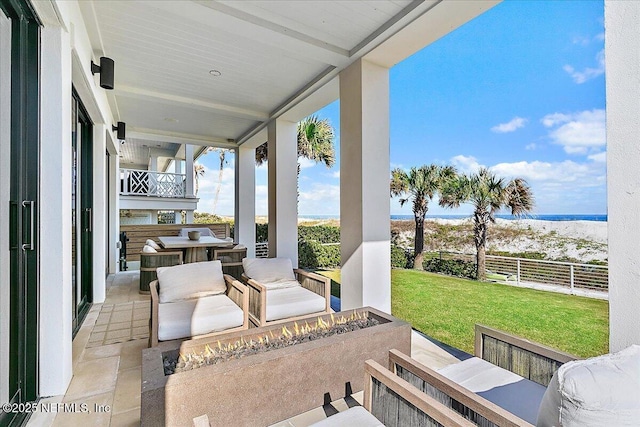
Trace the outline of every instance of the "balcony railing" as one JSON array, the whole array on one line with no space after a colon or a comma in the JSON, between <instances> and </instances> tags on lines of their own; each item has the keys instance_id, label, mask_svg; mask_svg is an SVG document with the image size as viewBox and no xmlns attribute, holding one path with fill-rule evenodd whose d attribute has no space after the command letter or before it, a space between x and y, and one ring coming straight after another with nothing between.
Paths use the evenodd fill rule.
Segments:
<instances>
[{"instance_id":1,"label":"balcony railing","mask_svg":"<svg viewBox=\"0 0 640 427\"><path fill-rule=\"evenodd\" d=\"M121 187L120 195L134 195L173 198L184 198L186 194L186 174L166 173L152 171L129 169L120 169Z\"/></svg>"}]
</instances>

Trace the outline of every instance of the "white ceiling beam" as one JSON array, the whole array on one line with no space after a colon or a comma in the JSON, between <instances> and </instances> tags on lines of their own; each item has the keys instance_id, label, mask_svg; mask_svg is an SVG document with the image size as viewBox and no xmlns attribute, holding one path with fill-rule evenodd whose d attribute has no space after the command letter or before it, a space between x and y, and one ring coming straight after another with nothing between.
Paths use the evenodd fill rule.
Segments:
<instances>
[{"instance_id":1,"label":"white ceiling beam","mask_svg":"<svg viewBox=\"0 0 640 427\"><path fill-rule=\"evenodd\" d=\"M258 120L263 121L269 118L269 114L259 111L251 110L218 103L169 94L143 89L136 87L122 85L118 85L115 89L115 93L116 97L125 97L163 103L167 105L182 106L187 106L202 111L219 113L224 115L253 120Z\"/></svg>"},{"instance_id":2,"label":"white ceiling beam","mask_svg":"<svg viewBox=\"0 0 640 427\"><path fill-rule=\"evenodd\" d=\"M503 0L455 0L445 1L441 0L422 11L420 15L409 23L404 22L398 29L390 28L393 32L391 36L383 34L379 37L384 37L380 42L376 43L376 47L365 53L364 59L382 66L391 67L405 59L454 30L500 3Z\"/></svg>"},{"instance_id":3,"label":"white ceiling beam","mask_svg":"<svg viewBox=\"0 0 640 427\"><path fill-rule=\"evenodd\" d=\"M199 146L209 146L227 148L236 148L237 146L235 141L222 138L212 137L205 138L195 135L181 134L170 132L165 132L156 130L140 128L132 128L127 130L127 136L136 139L147 140L161 142L181 144L189 144Z\"/></svg>"},{"instance_id":4,"label":"white ceiling beam","mask_svg":"<svg viewBox=\"0 0 640 427\"><path fill-rule=\"evenodd\" d=\"M272 46L287 52L291 55L315 61L323 62L327 64L336 65L348 58L348 51L329 44L298 33L288 28L273 24L269 25L268 21L258 18L237 10L231 7L214 2L188 2L184 1L180 2L161 1L153 3L153 7L164 10L173 15L181 17L187 20L196 21L200 23L237 36L246 39L258 41L262 44Z\"/></svg>"}]
</instances>

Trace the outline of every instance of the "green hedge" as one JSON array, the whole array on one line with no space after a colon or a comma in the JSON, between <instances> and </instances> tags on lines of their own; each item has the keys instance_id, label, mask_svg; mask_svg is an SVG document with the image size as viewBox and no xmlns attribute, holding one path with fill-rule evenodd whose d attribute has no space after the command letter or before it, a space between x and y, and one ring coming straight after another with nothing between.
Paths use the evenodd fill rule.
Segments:
<instances>
[{"instance_id":1,"label":"green hedge","mask_svg":"<svg viewBox=\"0 0 640 427\"><path fill-rule=\"evenodd\" d=\"M334 268L340 265L340 244L326 245L314 240L300 240L298 243L298 262L300 267L309 269L326 268Z\"/></svg>"},{"instance_id":2,"label":"green hedge","mask_svg":"<svg viewBox=\"0 0 640 427\"><path fill-rule=\"evenodd\" d=\"M475 279L477 275L477 268L475 262L471 261L455 260L443 260L434 258L423 261L423 266L426 271L445 274L453 276Z\"/></svg>"},{"instance_id":3,"label":"green hedge","mask_svg":"<svg viewBox=\"0 0 640 427\"><path fill-rule=\"evenodd\" d=\"M396 245L392 244L391 247L391 268L410 268L410 263L408 255L404 249Z\"/></svg>"}]
</instances>

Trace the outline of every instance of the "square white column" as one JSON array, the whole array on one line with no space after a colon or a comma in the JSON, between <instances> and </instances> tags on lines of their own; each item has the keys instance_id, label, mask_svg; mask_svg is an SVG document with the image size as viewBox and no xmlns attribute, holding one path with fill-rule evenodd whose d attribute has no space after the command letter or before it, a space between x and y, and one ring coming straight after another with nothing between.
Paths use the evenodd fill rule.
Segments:
<instances>
[{"instance_id":1,"label":"square white column","mask_svg":"<svg viewBox=\"0 0 640 427\"><path fill-rule=\"evenodd\" d=\"M247 249L247 257L251 258L255 257L255 245L256 239L255 216L255 149L240 146L235 152L235 241L244 245Z\"/></svg>"},{"instance_id":2,"label":"square white column","mask_svg":"<svg viewBox=\"0 0 640 427\"><path fill-rule=\"evenodd\" d=\"M104 124L94 124L93 131L93 193L92 220L93 256L92 303L100 303L104 302L106 295L106 248L105 241L107 240L106 227L109 214L107 211L107 193L108 183L106 155L107 146L106 141L107 126Z\"/></svg>"},{"instance_id":3,"label":"square white column","mask_svg":"<svg viewBox=\"0 0 640 427\"><path fill-rule=\"evenodd\" d=\"M193 145L187 144L185 146L185 163L186 185L186 198L194 198L195 196L194 183L195 179L194 162L194 149ZM188 219L186 223L190 223Z\"/></svg>"},{"instance_id":4,"label":"square white column","mask_svg":"<svg viewBox=\"0 0 640 427\"><path fill-rule=\"evenodd\" d=\"M297 124L286 120L277 119L269 124L268 129L268 217L269 257L284 257L292 259L293 267L297 267L298 260L297 229Z\"/></svg>"},{"instance_id":5,"label":"square white column","mask_svg":"<svg viewBox=\"0 0 640 427\"><path fill-rule=\"evenodd\" d=\"M640 84L640 31L640 2L633 2L605 0L606 103L608 216L610 344L610 352L618 351L632 344L640 344L640 263L638 257L640 253L640 190L640 151L637 146L640 139Z\"/></svg>"},{"instance_id":6,"label":"square white column","mask_svg":"<svg viewBox=\"0 0 640 427\"><path fill-rule=\"evenodd\" d=\"M340 209L341 231L341 306L342 310L366 306L371 306L390 314L391 306L390 229L390 201L389 114L389 69L365 61L359 60L340 73Z\"/></svg>"}]
</instances>

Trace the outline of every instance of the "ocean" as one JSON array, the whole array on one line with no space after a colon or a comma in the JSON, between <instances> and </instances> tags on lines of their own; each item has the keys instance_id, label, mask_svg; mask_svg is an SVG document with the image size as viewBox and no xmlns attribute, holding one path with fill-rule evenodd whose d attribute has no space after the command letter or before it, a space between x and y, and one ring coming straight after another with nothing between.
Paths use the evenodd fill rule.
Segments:
<instances>
[{"instance_id":1,"label":"ocean","mask_svg":"<svg viewBox=\"0 0 640 427\"><path fill-rule=\"evenodd\" d=\"M607 222L607 214L546 214L544 215L528 215L523 218L528 219L552 221L596 221ZM326 219L340 219L339 215L299 215L298 218L319 220ZM470 215L427 215L427 218L458 219L470 218ZM390 220L413 220L413 215L391 215ZM511 220L520 219L511 215L496 215L496 218Z\"/></svg>"}]
</instances>

